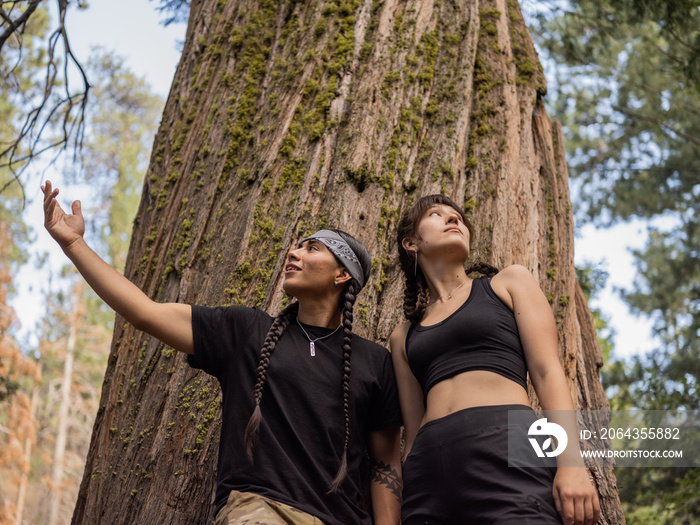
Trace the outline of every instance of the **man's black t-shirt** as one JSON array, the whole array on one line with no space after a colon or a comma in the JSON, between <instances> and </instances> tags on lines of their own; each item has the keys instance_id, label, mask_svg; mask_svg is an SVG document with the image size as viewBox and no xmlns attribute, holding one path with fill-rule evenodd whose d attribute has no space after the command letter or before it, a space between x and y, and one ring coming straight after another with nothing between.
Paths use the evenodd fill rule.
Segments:
<instances>
[{"instance_id":1,"label":"man's black t-shirt","mask_svg":"<svg viewBox=\"0 0 700 525\"><path fill-rule=\"evenodd\" d=\"M328 487L338 470L343 450L345 432L342 395L342 328L327 338L316 341L314 357L309 350L309 342L296 321L289 324L273 351L261 404L262 420L252 466L245 453L244 430L254 409L253 392L261 347L274 318L256 308L234 307L211 308L192 306L194 354L187 357L191 365L217 377L221 385L223 407L216 500L217 512L223 507L231 490L256 493L292 506L317 517L325 523L343 525L372 523L369 515L358 507L360 496L359 466L368 432L399 427L401 421L394 376L389 352L381 346L355 335L352 339L352 369L350 383L350 441L348 453L348 476L337 493L327 495ZM303 325L312 339L332 333L330 329Z\"/></svg>"}]
</instances>

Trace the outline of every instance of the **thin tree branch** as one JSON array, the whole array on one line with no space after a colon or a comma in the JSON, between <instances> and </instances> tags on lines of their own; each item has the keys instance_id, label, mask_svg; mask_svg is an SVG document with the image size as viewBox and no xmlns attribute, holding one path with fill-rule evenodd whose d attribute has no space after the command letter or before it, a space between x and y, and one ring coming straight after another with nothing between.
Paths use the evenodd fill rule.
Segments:
<instances>
[{"instance_id":1,"label":"thin tree branch","mask_svg":"<svg viewBox=\"0 0 700 525\"><path fill-rule=\"evenodd\" d=\"M665 130L685 139L689 142L700 145L700 138L694 136L679 130L675 129L667 124L656 118L624 108L620 106L613 105L612 108L626 116L638 119L643 121L652 123L658 125L661 129Z\"/></svg>"},{"instance_id":2,"label":"thin tree branch","mask_svg":"<svg viewBox=\"0 0 700 525\"><path fill-rule=\"evenodd\" d=\"M84 140L85 128L85 115L90 87L86 72L72 50L66 26L66 16L70 0L57 0L59 17L58 27L48 36L46 54L47 59L42 94L30 109L24 111L25 117L13 140L0 154L4 161L0 165L9 169L12 179L1 188L0 193L16 182L21 186L20 178L33 159L50 149L59 148L59 152L66 149L71 141L75 152L74 157L80 152ZM17 35L20 58L23 49L21 36L27 20L36 9L41 0L31 0L30 5L21 17L7 23L7 37L0 42L0 46L13 34ZM58 85L59 73L57 47L60 43L64 44L63 61L60 80L63 84L65 96L59 99L55 98L55 89ZM72 94L68 71L71 66L77 68L83 86L80 92ZM50 127L59 131L58 138L50 139L48 146L43 139ZM10 18L4 10L0 9L3 20ZM51 162L58 159L58 154Z\"/></svg>"},{"instance_id":3,"label":"thin tree branch","mask_svg":"<svg viewBox=\"0 0 700 525\"><path fill-rule=\"evenodd\" d=\"M31 16L40 4L41 0L30 0L28 7L17 19L13 20L9 16L4 9L0 8L0 16L3 20L3 25L7 23L7 28L0 36L0 52L4 44L10 36L22 31L26 23Z\"/></svg>"}]
</instances>

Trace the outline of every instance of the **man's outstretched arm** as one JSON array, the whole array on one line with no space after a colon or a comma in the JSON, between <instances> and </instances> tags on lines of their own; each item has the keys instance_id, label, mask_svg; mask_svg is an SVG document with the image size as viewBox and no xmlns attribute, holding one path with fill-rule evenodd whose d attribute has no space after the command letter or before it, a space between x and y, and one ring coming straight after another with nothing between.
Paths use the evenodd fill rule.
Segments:
<instances>
[{"instance_id":1,"label":"man's outstretched arm","mask_svg":"<svg viewBox=\"0 0 700 525\"><path fill-rule=\"evenodd\" d=\"M83 237L85 229L85 225L79 200L72 203L72 214L66 213L57 202L58 189L54 189L48 180L42 188L44 195L44 226L93 290L114 310L135 327L157 338L166 344L178 350L189 354L193 353L193 339L190 306L176 303L157 303L146 296L141 290L103 260L87 245Z\"/></svg>"}]
</instances>

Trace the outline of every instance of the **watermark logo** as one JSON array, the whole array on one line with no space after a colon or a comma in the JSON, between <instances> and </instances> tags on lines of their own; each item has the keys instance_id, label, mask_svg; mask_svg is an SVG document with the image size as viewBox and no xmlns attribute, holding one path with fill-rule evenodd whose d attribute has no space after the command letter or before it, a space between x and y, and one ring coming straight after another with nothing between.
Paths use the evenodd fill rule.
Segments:
<instances>
[{"instance_id":1,"label":"watermark logo","mask_svg":"<svg viewBox=\"0 0 700 525\"><path fill-rule=\"evenodd\" d=\"M700 409L689 409L669 411L658 410L650 411L631 409L621 411L599 410L565 410L536 412L519 408L508 411L508 465L516 468L565 466L570 467L665 467L700 468Z\"/></svg>"},{"instance_id":2,"label":"watermark logo","mask_svg":"<svg viewBox=\"0 0 700 525\"><path fill-rule=\"evenodd\" d=\"M528 431L528 436L547 436L547 439L540 445L536 438L530 437L528 438L532 446L538 457L555 457L559 455L565 450L568 443L568 438L565 429L557 424L552 422L548 422L547 418L541 418L534 422L530 427ZM544 451L552 447L552 436L556 441L556 448L546 452Z\"/></svg>"}]
</instances>

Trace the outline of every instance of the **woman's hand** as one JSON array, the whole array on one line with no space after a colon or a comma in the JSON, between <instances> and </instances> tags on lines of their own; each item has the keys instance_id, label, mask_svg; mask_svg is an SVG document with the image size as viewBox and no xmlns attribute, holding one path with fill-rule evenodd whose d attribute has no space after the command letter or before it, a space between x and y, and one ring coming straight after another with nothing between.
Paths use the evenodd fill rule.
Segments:
<instances>
[{"instance_id":1,"label":"woman's hand","mask_svg":"<svg viewBox=\"0 0 700 525\"><path fill-rule=\"evenodd\" d=\"M45 185L41 187L44 194L44 226L50 234L64 250L83 237L85 230L85 225L81 209L80 201L74 201L72 204L72 214L68 214L61 208L56 199L59 189L52 189L51 181L46 181Z\"/></svg>"},{"instance_id":2,"label":"woman's hand","mask_svg":"<svg viewBox=\"0 0 700 525\"><path fill-rule=\"evenodd\" d=\"M563 520L564 525L593 525L598 522L600 515L600 505L597 492L589 478L588 471L585 467L558 467L553 486L553 495L556 508Z\"/></svg>"}]
</instances>

